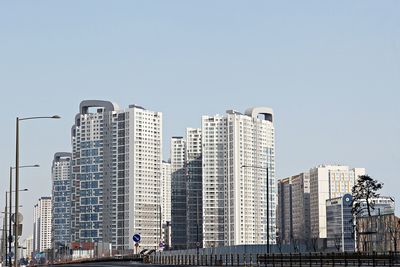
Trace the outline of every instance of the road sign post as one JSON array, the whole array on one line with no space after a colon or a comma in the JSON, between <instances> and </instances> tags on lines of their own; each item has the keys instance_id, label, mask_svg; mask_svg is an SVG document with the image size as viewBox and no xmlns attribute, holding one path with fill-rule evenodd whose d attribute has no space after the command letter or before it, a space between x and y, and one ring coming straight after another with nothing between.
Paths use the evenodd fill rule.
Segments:
<instances>
[{"instance_id":1,"label":"road sign post","mask_svg":"<svg viewBox=\"0 0 400 267\"><path fill-rule=\"evenodd\" d=\"M135 243L135 249L137 255L138 253L138 249L141 238L140 234L134 234L132 238Z\"/></svg>"}]
</instances>

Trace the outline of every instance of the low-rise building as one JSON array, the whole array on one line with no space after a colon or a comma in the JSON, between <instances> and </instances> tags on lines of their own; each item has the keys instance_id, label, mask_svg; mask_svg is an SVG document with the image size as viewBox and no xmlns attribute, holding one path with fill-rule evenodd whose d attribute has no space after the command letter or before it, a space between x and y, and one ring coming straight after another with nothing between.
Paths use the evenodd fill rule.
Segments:
<instances>
[{"instance_id":1,"label":"low-rise building","mask_svg":"<svg viewBox=\"0 0 400 267\"><path fill-rule=\"evenodd\" d=\"M357 250L360 252L384 252L393 251L400 252L400 218L391 213L392 214L387 214L371 216L367 217L357 217L357 230L356 234Z\"/></svg>"},{"instance_id":2,"label":"low-rise building","mask_svg":"<svg viewBox=\"0 0 400 267\"><path fill-rule=\"evenodd\" d=\"M346 194L342 197L339 197L327 200L326 203L327 232L327 249L331 251L345 252L346 251L350 252L354 251L355 247L354 235L353 235L352 194Z\"/></svg>"},{"instance_id":3,"label":"low-rise building","mask_svg":"<svg viewBox=\"0 0 400 267\"><path fill-rule=\"evenodd\" d=\"M393 197L385 196L380 196L375 198L371 198L369 202L371 206L371 211L370 209L371 216L390 214L393 214L395 209L395 201ZM365 217L369 216L367 208L366 201L364 200L360 202L361 206L360 209L360 213L357 215L360 217Z\"/></svg>"}]
</instances>

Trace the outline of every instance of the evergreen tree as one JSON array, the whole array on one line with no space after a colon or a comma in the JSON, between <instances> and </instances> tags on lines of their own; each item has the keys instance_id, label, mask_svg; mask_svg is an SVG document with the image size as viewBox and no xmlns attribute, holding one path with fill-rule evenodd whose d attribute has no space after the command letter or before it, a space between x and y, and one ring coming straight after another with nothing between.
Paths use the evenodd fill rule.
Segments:
<instances>
[{"instance_id":1,"label":"evergreen tree","mask_svg":"<svg viewBox=\"0 0 400 267\"><path fill-rule=\"evenodd\" d=\"M383 183L381 183L371 177L367 175L362 175L358 177L358 178L356 183L352 189L353 202L352 213L356 217L362 212L367 210L369 218L371 215L371 211L375 209L372 199L380 196L378 192L383 187Z\"/></svg>"}]
</instances>

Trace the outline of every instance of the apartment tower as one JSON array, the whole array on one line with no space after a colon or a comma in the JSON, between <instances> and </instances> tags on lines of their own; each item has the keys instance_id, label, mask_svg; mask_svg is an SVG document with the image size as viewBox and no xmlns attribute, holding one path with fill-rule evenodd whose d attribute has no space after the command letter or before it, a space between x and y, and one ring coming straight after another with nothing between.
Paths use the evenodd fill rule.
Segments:
<instances>
[{"instance_id":1,"label":"apartment tower","mask_svg":"<svg viewBox=\"0 0 400 267\"><path fill-rule=\"evenodd\" d=\"M282 179L278 181L278 189L277 230L278 234L277 239L281 244L306 245L309 243L310 235L310 180L308 171L303 173Z\"/></svg>"},{"instance_id":2,"label":"apartment tower","mask_svg":"<svg viewBox=\"0 0 400 267\"><path fill-rule=\"evenodd\" d=\"M160 223L161 189L162 113L151 111L136 105L131 105L125 109L120 109L115 103L97 100L87 100L81 102L79 112L75 118L75 123L72 128L72 199L74 204L72 208L72 240L78 242L108 242L113 244L113 248L121 252L133 248L131 237L135 234L141 234L141 248L153 248L159 244L160 240L161 227Z\"/></svg>"},{"instance_id":3,"label":"apartment tower","mask_svg":"<svg viewBox=\"0 0 400 267\"><path fill-rule=\"evenodd\" d=\"M52 203L51 197L41 197L38 201L34 206L33 237L33 253L43 252L51 248L51 243L52 231L51 227L52 225L52 206L51 201Z\"/></svg>"},{"instance_id":4,"label":"apartment tower","mask_svg":"<svg viewBox=\"0 0 400 267\"><path fill-rule=\"evenodd\" d=\"M202 247L202 160L201 129L193 128L186 128L186 138L180 137L173 137L171 140L171 154L172 176L172 245L174 249L182 249Z\"/></svg>"},{"instance_id":5,"label":"apartment tower","mask_svg":"<svg viewBox=\"0 0 400 267\"><path fill-rule=\"evenodd\" d=\"M170 146L171 170L171 223L172 249L187 249L187 188L186 165L185 161L186 155L186 141L182 137L176 136L171 138Z\"/></svg>"},{"instance_id":6,"label":"apartment tower","mask_svg":"<svg viewBox=\"0 0 400 267\"><path fill-rule=\"evenodd\" d=\"M70 235L71 201L71 160L72 154L65 152L55 153L52 165L52 236L52 247L55 248L61 246L69 245L70 241Z\"/></svg>"},{"instance_id":7,"label":"apartment tower","mask_svg":"<svg viewBox=\"0 0 400 267\"><path fill-rule=\"evenodd\" d=\"M187 191L187 249L202 247L202 231L203 215L202 211L203 207L202 202L202 138L201 129L195 128L186 128L186 159Z\"/></svg>"},{"instance_id":8,"label":"apartment tower","mask_svg":"<svg viewBox=\"0 0 400 267\"><path fill-rule=\"evenodd\" d=\"M267 244L268 231L270 244L275 244L275 214L276 208L275 194L276 190L275 183L275 141L272 109L264 107L246 109L245 114L229 109L225 115L202 116L202 158L203 168L202 172L203 182L203 239L204 247L228 246L246 244ZM267 217L269 221L269 230L267 226Z\"/></svg>"},{"instance_id":9,"label":"apartment tower","mask_svg":"<svg viewBox=\"0 0 400 267\"><path fill-rule=\"evenodd\" d=\"M162 223L166 225L166 222L171 222L171 163L163 161L161 167L161 179L162 189L161 191L162 195L161 200L162 198Z\"/></svg>"}]
</instances>

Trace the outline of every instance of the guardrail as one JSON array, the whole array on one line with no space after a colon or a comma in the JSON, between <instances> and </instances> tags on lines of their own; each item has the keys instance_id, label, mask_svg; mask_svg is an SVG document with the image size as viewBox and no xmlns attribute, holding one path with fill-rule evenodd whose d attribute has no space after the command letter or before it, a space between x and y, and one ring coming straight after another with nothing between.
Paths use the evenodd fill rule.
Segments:
<instances>
[{"instance_id":1,"label":"guardrail","mask_svg":"<svg viewBox=\"0 0 400 267\"><path fill-rule=\"evenodd\" d=\"M270 267L289 266L298 266L302 267L313 266L360 266L400 266L400 254L390 252L388 253L315 253L261 254L230 254L208 255L162 255L162 253L150 256L150 263L158 264L179 265L214 266L266 266Z\"/></svg>"},{"instance_id":2,"label":"guardrail","mask_svg":"<svg viewBox=\"0 0 400 267\"><path fill-rule=\"evenodd\" d=\"M112 262L119 261L137 261L150 262L149 257L148 255L135 254L133 255L126 255L110 256L106 257L90 258L84 258L66 261L59 261L51 263L51 265L58 265L77 264L91 263L100 262L107 262L114 261ZM33 265L36 266L40 266L38 263L37 265Z\"/></svg>"}]
</instances>

